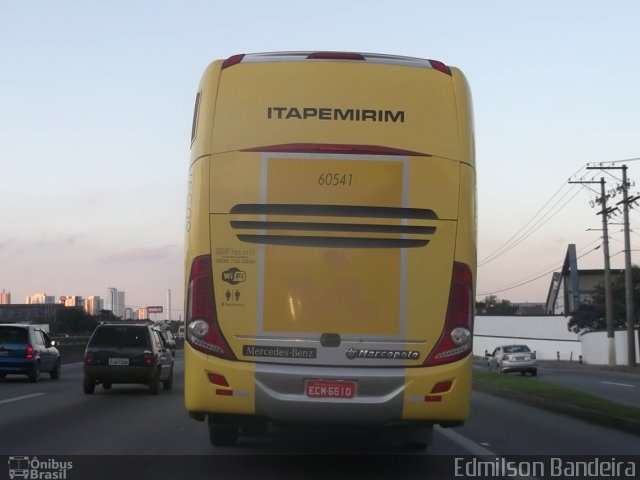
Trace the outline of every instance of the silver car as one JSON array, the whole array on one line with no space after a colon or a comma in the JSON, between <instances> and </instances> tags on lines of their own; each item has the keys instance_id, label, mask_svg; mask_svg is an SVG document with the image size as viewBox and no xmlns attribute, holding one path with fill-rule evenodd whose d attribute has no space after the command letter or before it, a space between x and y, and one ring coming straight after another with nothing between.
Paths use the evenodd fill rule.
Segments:
<instances>
[{"instance_id":1,"label":"silver car","mask_svg":"<svg viewBox=\"0 0 640 480\"><path fill-rule=\"evenodd\" d=\"M496 370L500 373L519 372L523 375L529 373L533 376L537 376L537 362L535 353L530 350L526 345L504 345L496 348L492 354L487 354L488 365L490 370Z\"/></svg>"}]
</instances>

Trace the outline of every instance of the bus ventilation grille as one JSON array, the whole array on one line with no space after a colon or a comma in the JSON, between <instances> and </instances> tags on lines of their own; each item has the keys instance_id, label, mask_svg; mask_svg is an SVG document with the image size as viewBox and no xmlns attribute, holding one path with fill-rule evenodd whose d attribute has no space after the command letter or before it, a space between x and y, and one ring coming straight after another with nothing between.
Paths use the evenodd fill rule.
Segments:
<instances>
[{"instance_id":1,"label":"bus ventilation grille","mask_svg":"<svg viewBox=\"0 0 640 480\"><path fill-rule=\"evenodd\" d=\"M432 221L438 219L437 215L430 209L340 205L265 204L237 204L230 210L231 215L258 216L256 219L230 220L231 227L236 231L237 238L243 242L259 244L335 248L413 248L426 246L429 242L429 237L436 233L436 227L432 225L415 225L421 221ZM408 226L410 219L414 224ZM269 220L265 219L268 214Z\"/></svg>"}]
</instances>

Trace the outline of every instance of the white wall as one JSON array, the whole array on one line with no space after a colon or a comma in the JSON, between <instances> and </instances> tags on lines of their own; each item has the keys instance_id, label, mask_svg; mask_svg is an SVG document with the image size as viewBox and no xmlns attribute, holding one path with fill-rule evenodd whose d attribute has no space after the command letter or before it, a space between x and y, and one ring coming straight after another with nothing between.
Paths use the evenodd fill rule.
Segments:
<instances>
[{"instance_id":1,"label":"white wall","mask_svg":"<svg viewBox=\"0 0 640 480\"><path fill-rule=\"evenodd\" d=\"M537 354L537 358L544 360L568 360L578 361L582 352L582 345L578 334L569 331L566 326L570 317L558 316L475 316L473 353L477 356L484 356L485 350L491 353L498 345L525 344Z\"/></svg>"},{"instance_id":2,"label":"white wall","mask_svg":"<svg viewBox=\"0 0 640 480\"><path fill-rule=\"evenodd\" d=\"M608 365L608 344L607 333L602 331L596 332L588 332L580 336L583 347L583 358L585 363ZM615 331L616 365L627 365L627 332L626 331ZM640 359L637 332L635 332L636 363Z\"/></svg>"},{"instance_id":3,"label":"white wall","mask_svg":"<svg viewBox=\"0 0 640 480\"><path fill-rule=\"evenodd\" d=\"M584 363L596 365L608 365L608 347L606 332L591 332L579 335L568 330L567 325L570 317L560 316L475 316L473 355L478 356L484 356L485 351L492 352L498 345L524 344L537 353L537 359L548 360L579 361L581 355ZM627 348L626 331L615 331L616 363L620 365L627 365ZM636 362L640 361L637 331L635 336L636 346Z\"/></svg>"}]
</instances>

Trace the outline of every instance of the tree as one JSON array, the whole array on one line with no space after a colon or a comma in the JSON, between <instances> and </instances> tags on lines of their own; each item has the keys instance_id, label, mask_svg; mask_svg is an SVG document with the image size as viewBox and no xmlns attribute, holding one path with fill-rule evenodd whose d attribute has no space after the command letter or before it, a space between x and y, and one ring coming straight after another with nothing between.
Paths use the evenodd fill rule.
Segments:
<instances>
[{"instance_id":1,"label":"tree","mask_svg":"<svg viewBox=\"0 0 640 480\"><path fill-rule=\"evenodd\" d=\"M504 299L500 299L495 295L489 295L481 302L476 302L476 308L479 313L490 315L514 315L518 308L518 305L514 305L508 300Z\"/></svg>"},{"instance_id":2,"label":"tree","mask_svg":"<svg viewBox=\"0 0 640 480\"><path fill-rule=\"evenodd\" d=\"M80 334L87 334L92 332L96 324L93 318L86 313L82 308L74 307L67 307L57 311L55 323L56 328L54 333L57 334L61 333Z\"/></svg>"},{"instance_id":3,"label":"tree","mask_svg":"<svg viewBox=\"0 0 640 480\"><path fill-rule=\"evenodd\" d=\"M573 331L592 330L602 330L606 329L604 282L595 287L591 301L582 303L571 313L571 317L568 323L568 328ZM613 318L615 328L625 328L626 324L626 304L625 281L624 275L620 275L613 278L611 284ZM640 311L640 267L632 266L632 282L633 284L635 324L638 325L638 318Z\"/></svg>"},{"instance_id":4,"label":"tree","mask_svg":"<svg viewBox=\"0 0 640 480\"><path fill-rule=\"evenodd\" d=\"M606 328L606 323L604 303L600 304L596 304L595 302L586 302L581 304L571 313L571 317L568 323L568 330L576 332L586 330L600 330Z\"/></svg>"},{"instance_id":5,"label":"tree","mask_svg":"<svg viewBox=\"0 0 640 480\"><path fill-rule=\"evenodd\" d=\"M115 316L111 310L103 310L105 309L101 310L97 316L94 316L95 321L99 323L102 322L114 322L122 320L119 317Z\"/></svg>"}]
</instances>

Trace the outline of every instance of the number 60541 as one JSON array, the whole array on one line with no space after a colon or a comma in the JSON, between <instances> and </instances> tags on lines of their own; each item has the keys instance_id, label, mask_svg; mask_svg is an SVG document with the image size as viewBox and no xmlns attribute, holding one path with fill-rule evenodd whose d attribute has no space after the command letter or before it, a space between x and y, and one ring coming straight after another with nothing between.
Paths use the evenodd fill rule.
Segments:
<instances>
[{"instance_id":1,"label":"number 60541","mask_svg":"<svg viewBox=\"0 0 640 480\"><path fill-rule=\"evenodd\" d=\"M318 185L325 186L351 186L352 182L352 174L336 173L321 173L318 179Z\"/></svg>"}]
</instances>

